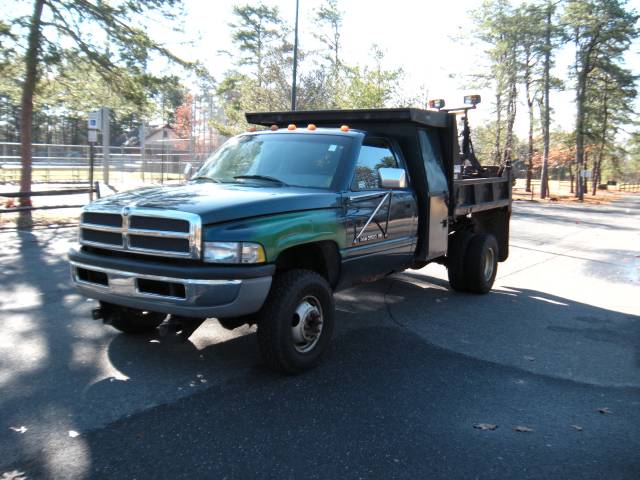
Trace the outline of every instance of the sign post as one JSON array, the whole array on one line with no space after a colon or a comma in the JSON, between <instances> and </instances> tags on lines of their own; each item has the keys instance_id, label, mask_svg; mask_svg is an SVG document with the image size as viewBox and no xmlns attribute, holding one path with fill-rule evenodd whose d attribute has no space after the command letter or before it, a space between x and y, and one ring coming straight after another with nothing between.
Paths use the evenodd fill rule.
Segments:
<instances>
[{"instance_id":1,"label":"sign post","mask_svg":"<svg viewBox=\"0 0 640 480\"><path fill-rule=\"evenodd\" d=\"M97 143L98 133L102 126L102 112L100 111L89 112L88 121L89 164L89 184L90 192L89 190L90 201L93 201L94 179L95 151L95 144Z\"/></svg>"}]
</instances>

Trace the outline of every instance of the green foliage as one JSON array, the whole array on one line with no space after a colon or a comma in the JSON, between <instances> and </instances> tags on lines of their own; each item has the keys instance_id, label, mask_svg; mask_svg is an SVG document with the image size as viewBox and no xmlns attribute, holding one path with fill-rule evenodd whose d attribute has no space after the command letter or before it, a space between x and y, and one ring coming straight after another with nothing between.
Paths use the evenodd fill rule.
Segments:
<instances>
[{"instance_id":1,"label":"green foliage","mask_svg":"<svg viewBox=\"0 0 640 480\"><path fill-rule=\"evenodd\" d=\"M159 116L170 123L176 107L182 103L186 90L177 75L154 75L148 72L147 64L154 57L163 57L200 77L208 78L206 71L198 64L187 62L177 57L162 44L149 36L141 19L160 16L174 22L181 12L182 2L178 0L134 0L123 2L94 2L87 0L33 0L34 14L28 17L16 16L0 25L0 121L5 127L0 133L1 140L17 140L20 133L19 124L21 98L33 104L33 141L62 141L66 143L86 142L84 120L86 113L103 105L111 107L114 117L112 121L112 141L116 142L126 131L135 129L144 118ZM25 63L35 65L33 76L26 75ZM35 41L33 49L25 49L26 38ZM42 16L35 15L42 7Z\"/></svg>"},{"instance_id":2,"label":"green foliage","mask_svg":"<svg viewBox=\"0 0 640 480\"><path fill-rule=\"evenodd\" d=\"M623 65L623 57L634 39L638 38L640 32L637 27L638 15L634 12L625 9L626 2L618 0L574 0L567 3L564 15L568 34L575 45L576 53L572 73L575 80L576 102L576 163L578 170L590 168L585 163L586 144L595 144L595 157L592 170L597 173L602 170L601 161L608 151L617 150L612 144L619 122L628 120L630 113L627 109L627 102L636 96L634 85L635 79ZM582 199L583 192L578 188L577 196ZM616 156L608 156L615 162Z\"/></svg>"},{"instance_id":3,"label":"green foliage","mask_svg":"<svg viewBox=\"0 0 640 480\"><path fill-rule=\"evenodd\" d=\"M263 83L265 57L268 53L271 43L283 39L283 33L281 28L283 23L279 16L278 7L269 7L261 3L256 5L249 4L233 7L233 13L238 21L229 25L232 29L232 38L241 54L238 62L239 66L256 66L255 77L259 86Z\"/></svg>"},{"instance_id":4,"label":"green foliage","mask_svg":"<svg viewBox=\"0 0 640 480\"><path fill-rule=\"evenodd\" d=\"M494 86L496 119L492 124L476 132L476 148L484 159L490 156L496 159L516 158L519 148L512 129L516 114L519 87L522 85L530 129L527 153L531 165L536 169L540 161L537 126L542 127L543 139L549 138L549 114L554 106L545 107L549 89L565 87L561 81L550 76L555 51L568 42L575 46L575 62L570 71L576 94L576 131L565 134L561 141L556 134L550 136L551 145L545 149L551 167L561 159L562 165L571 160L570 150L580 169L586 155L591 163L584 166L597 172L615 171L620 161L620 130L636 121L632 103L637 94L635 84L637 79L623 64L623 56L638 35L638 15L627 7L625 0L570 0L563 2L544 0L520 4L516 7L508 0L486 0L474 14L476 29L474 36L483 41L491 63L488 69L476 78L485 78L485 84ZM571 136L575 144L571 151L563 142ZM539 104L540 120L536 119L535 104Z\"/></svg>"},{"instance_id":5,"label":"green foliage","mask_svg":"<svg viewBox=\"0 0 640 480\"><path fill-rule=\"evenodd\" d=\"M272 9L260 4L235 7L234 12L238 20L231 23L232 35L238 55L235 69L226 73L217 88L225 117L214 125L221 133L232 134L246 129L247 125L244 119L244 111L286 110L290 109L292 65L292 44L287 40L291 30L279 16L277 9ZM344 108L371 108L387 106L398 99L399 82L403 74L402 70L389 70L384 68L384 53L375 44L372 48L372 66L347 65L340 59L342 16L337 0L326 0L314 13L313 22L318 27L314 35L321 45L318 51L298 51L300 73L297 90L297 105L301 109ZM242 52L249 52L252 58L246 59Z\"/></svg>"}]
</instances>

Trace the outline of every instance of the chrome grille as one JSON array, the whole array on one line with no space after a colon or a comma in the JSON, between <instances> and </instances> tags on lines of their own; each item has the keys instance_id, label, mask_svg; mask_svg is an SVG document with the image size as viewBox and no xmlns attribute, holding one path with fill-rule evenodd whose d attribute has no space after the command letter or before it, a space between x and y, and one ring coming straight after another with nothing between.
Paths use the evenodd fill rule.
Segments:
<instances>
[{"instance_id":1,"label":"chrome grille","mask_svg":"<svg viewBox=\"0 0 640 480\"><path fill-rule=\"evenodd\" d=\"M84 211L81 218L79 240L80 244L114 250L170 257L195 258L200 258L201 222L199 215L182 212L133 207L111 210L103 210L89 206Z\"/></svg>"}]
</instances>

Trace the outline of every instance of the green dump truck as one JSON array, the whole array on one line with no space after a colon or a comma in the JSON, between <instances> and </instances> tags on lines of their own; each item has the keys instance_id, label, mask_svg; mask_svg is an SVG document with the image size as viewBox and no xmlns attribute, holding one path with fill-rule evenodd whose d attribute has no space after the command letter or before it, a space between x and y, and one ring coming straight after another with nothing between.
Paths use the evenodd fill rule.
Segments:
<instances>
[{"instance_id":1,"label":"green dump truck","mask_svg":"<svg viewBox=\"0 0 640 480\"><path fill-rule=\"evenodd\" d=\"M330 341L335 322L334 292L361 282L371 281L407 269L419 269L434 261L447 267L451 287L457 291L485 293L492 288L498 263L508 259L511 204L511 174L509 166L482 167L475 158L466 126L467 107L450 112L407 108L359 110L247 113L250 124L267 127L233 137L208 159L186 184L145 188L109 196L87 205L82 212L78 247L68 252L73 282L79 292L100 302L93 315L125 333L143 333L176 324L190 335L206 318L216 318L225 329L256 323L258 344L266 365L293 374L315 366ZM466 120L460 147L457 125L459 113Z\"/></svg>"}]
</instances>

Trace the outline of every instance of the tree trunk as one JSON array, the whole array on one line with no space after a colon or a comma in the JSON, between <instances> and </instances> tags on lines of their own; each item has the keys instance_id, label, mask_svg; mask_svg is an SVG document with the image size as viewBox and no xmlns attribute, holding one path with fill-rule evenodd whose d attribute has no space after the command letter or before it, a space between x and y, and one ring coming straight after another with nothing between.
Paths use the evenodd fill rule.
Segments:
<instances>
[{"instance_id":1,"label":"tree trunk","mask_svg":"<svg viewBox=\"0 0 640 480\"><path fill-rule=\"evenodd\" d=\"M594 160L594 164L592 176L592 195L595 196L597 192L597 188L600 182L600 169L602 158L602 152L600 152L598 156L597 160Z\"/></svg>"},{"instance_id":2,"label":"tree trunk","mask_svg":"<svg viewBox=\"0 0 640 480\"><path fill-rule=\"evenodd\" d=\"M600 144L598 154L596 159L594 159L594 166L592 174L592 195L596 196L597 189L597 185L599 181L600 171L603 154L606 142L606 133L608 128L609 112L608 105L609 82L607 78L605 81L602 104L603 116L602 126L600 134Z\"/></svg>"},{"instance_id":3,"label":"tree trunk","mask_svg":"<svg viewBox=\"0 0 640 480\"><path fill-rule=\"evenodd\" d=\"M529 127L528 134L527 170L526 179L526 192L531 192L531 185L533 170L533 165L534 143L533 138L534 118L534 114L533 110L534 100L531 95L531 68L530 64L531 60L530 48L527 47L525 62L525 87L528 110Z\"/></svg>"},{"instance_id":4,"label":"tree trunk","mask_svg":"<svg viewBox=\"0 0 640 480\"><path fill-rule=\"evenodd\" d=\"M543 199L547 197L548 191L548 168L550 144L550 112L549 108L551 55L551 26L552 4L548 1L546 14L545 31L544 63L543 84L543 95L544 109L542 121L543 139L543 155L541 173L541 177L540 198Z\"/></svg>"},{"instance_id":5,"label":"tree trunk","mask_svg":"<svg viewBox=\"0 0 640 480\"><path fill-rule=\"evenodd\" d=\"M41 22L44 0L35 0L33 13L30 22L28 38L28 46L25 57L25 78L22 91L20 128L21 156L21 170L20 193L31 193L32 175L32 132L33 98L38 76L38 71L37 67L41 40ZM19 203L23 206L31 206L31 197L23 197Z\"/></svg>"},{"instance_id":6,"label":"tree trunk","mask_svg":"<svg viewBox=\"0 0 640 480\"><path fill-rule=\"evenodd\" d=\"M570 162L568 169L569 167L570 183L570 193L574 193L574 174L572 166L572 165Z\"/></svg>"},{"instance_id":7,"label":"tree trunk","mask_svg":"<svg viewBox=\"0 0 640 480\"><path fill-rule=\"evenodd\" d=\"M578 178L576 192L576 197L582 202L584 198L584 191L582 178L582 172L584 168L585 151L584 146L584 126L585 114L584 107L587 76L584 70L579 74L576 95L576 105L577 109L576 118L576 174Z\"/></svg>"},{"instance_id":8,"label":"tree trunk","mask_svg":"<svg viewBox=\"0 0 640 480\"><path fill-rule=\"evenodd\" d=\"M515 69L516 67L515 56L515 52L514 50L512 60L512 69L514 69L510 74L509 79L507 103L507 113L505 137L505 146L502 159L502 164L512 160L513 154L513 129L516 115L517 103L517 82Z\"/></svg>"},{"instance_id":9,"label":"tree trunk","mask_svg":"<svg viewBox=\"0 0 640 480\"><path fill-rule=\"evenodd\" d=\"M496 94L496 130L494 147L493 156L493 164L500 164L501 154L501 126L502 104L501 85L498 81L498 91Z\"/></svg>"}]
</instances>

